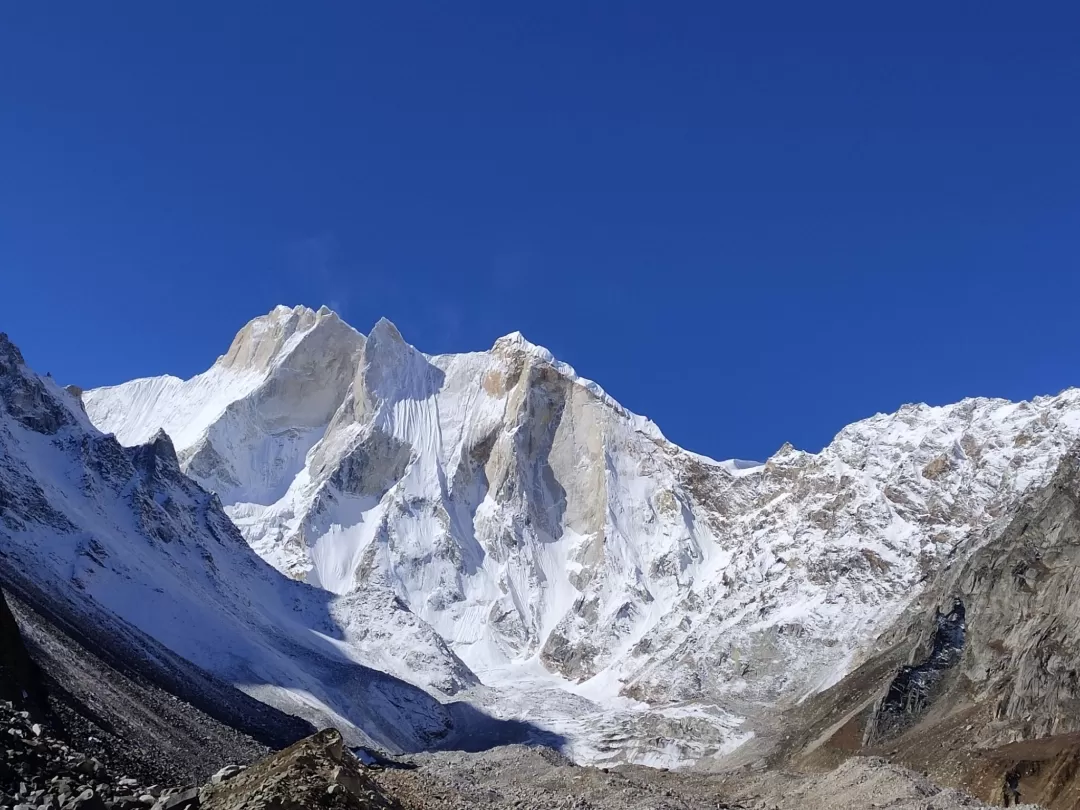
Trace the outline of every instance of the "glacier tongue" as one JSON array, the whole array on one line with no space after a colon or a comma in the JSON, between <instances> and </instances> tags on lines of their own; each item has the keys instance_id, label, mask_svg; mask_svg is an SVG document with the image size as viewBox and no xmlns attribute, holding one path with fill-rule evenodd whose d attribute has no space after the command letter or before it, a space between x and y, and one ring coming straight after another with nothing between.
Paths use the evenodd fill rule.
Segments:
<instances>
[{"instance_id":1,"label":"glacier tongue","mask_svg":"<svg viewBox=\"0 0 1080 810\"><path fill-rule=\"evenodd\" d=\"M217 493L252 548L281 571L346 600L370 587L393 593L489 685L470 694L496 712L549 710L545 723L567 730L585 758L625 757L654 763L718 753L746 736L736 719L827 686L865 656L877 634L915 595L928 570L965 549L1027 489L1045 482L1080 431L1080 394L1074 390L1022 404L976 398L946 407L910 406L848 426L818 455L784 447L764 464L712 461L672 445L650 421L628 412L597 386L515 332L483 352L429 357L413 347L384 319L364 338L327 311L279 308L246 326L211 370L186 382L167 377L86 392L89 418L125 443L144 440L161 427L173 437L183 469ZM580 727L581 699L592 701L609 720ZM640 738L660 739L643 749Z\"/></svg>"}]
</instances>

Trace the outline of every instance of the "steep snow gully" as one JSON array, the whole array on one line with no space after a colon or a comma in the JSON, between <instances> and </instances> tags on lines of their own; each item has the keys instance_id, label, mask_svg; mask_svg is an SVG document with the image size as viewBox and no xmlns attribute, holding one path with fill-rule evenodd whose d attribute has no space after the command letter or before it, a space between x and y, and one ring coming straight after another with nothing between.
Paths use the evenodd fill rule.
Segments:
<instances>
[{"instance_id":1,"label":"steep snow gully","mask_svg":"<svg viewBox=\"0 0 1080 810\"><path fill-rule=\"evenodd\" d=\"M292 675L287 697L251 687L250 668L300 666L282 649L293 644L392 676L401 693L375 712L408 710L413 745L436 745L471 725L454 714L472 710L562 736L566 752L579 761L626 761L669 766L725 754L753 736L756 717L830 687L868 657L877 637L917 596L930 571L961 555L1029 489L1044 485L1080 432L1080 391L1020 403L976 398L945 407L913 405L848 426L818 455L785 446L763 464L710 460L669 443L653 423L624 409L599 387L517 333L501 338L486 352L426 356L383 319L363 336L329 310L279 307L247 324L209 370L186 381L171 377L138 380L82 394L85 418L125 446L172 443L184 492L216 494L194 513L230 539L230 564L217 561L215 604L237 622L217 637L259 646L240 667L233 652L219 658L162 624L140 627L172 649L289 711L325 712L331 687L347 694L343 669ZM176 561L147 577L206 578L206 558L197 552L178 560L174 543L163 554ZM323 717L348 720L368 704Z\"/></svg>"}]
</instances>

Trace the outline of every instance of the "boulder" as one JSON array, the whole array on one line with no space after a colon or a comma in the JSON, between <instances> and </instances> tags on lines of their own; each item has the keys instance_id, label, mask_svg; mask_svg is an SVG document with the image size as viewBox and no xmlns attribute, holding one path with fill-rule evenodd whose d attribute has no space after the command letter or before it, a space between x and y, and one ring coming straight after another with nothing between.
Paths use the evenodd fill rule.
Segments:
<instances>
[{"instance_id":1,"label":"boulder","mask_svg":"<svg viewBox=\"0 0 1080 810\"><path fill-rule=\"evenodd\" d=\"M231 778L244 770L244 766L238 765L229 765L222 768L211 777L211 784L218 784Z\"/></svg>"},{"instance_id":2,"label":"boulder","mask_svg":"<svg viewBox=\"0 0 1080 810\"><path fill-rule=\"evenodd\" d=\"M200 802L200 795L199 788L194 787L173 794L165 798L160 799L154 807L158 810L190 810L199 806Z\"/></svg>"},{"instance_id":3,"label":"boulder","mask_svg":"<svg viewBox=\"0 0 1080 810\"><path fill-rule=\"evenodd\" d=\"M254 764L225 781L208 784L204 789L200 810L297 810L310 807L335 808L342 810L376 810L400 807L385 795L358 760L344 750L342 735L336 729L326 729Z\"/></svg>"}]
</instances>

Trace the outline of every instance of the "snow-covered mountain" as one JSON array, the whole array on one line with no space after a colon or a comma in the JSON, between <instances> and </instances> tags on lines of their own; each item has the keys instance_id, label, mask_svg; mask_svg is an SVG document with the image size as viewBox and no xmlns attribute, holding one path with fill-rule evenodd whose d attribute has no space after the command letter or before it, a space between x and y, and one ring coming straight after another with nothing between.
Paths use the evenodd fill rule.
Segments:
<instances>
[{"instance_id":1,"label":"snow-covered mountain","mask_svg":"<svg viewBox=\"0 0 1080 810\"><path fill-rule=\"evenodd\" d=\"M584 759L616 754L652 763L724 751L740 739L736 719L826 687L858 663L880 631L916 596L929 571L956 554L1033 486L1044 484L1080 431L1080 391L1022 403L973 398L947 407L910 406L848 426L818 455L784 447L763 465L712 461L672 445L651 422L624 409L603 391L516 333L499 339L489 351L432 357L416 350L384 319L363 337L328 310L280 307L248 324L210 370L192 379L152 378L86 392L82 399L93 424L127 444L143 443L163 428L175 442L181 468L218 496L250 545L273 566L340 606L373 587L393 593L495 692L470 691L494 713L531 717L574 733L586 697L599 706ZM616 711L649 719L632 732L603 720ZM547 688L549 712L522 694Z\"/></svg>"},{"instance_id":2,"label":"snow-covered mountain","mask_svg":"<svg viewBox=\"0 0 1080 810\"><path fill-rule=\"evenodd\" d=\"M333 723L358 743L400 750L417 750L434 746L452 730L452 712L429 693L394 676L404 674L423 686L452 693L475 682L475 678L432 631L390 592L373 583L341 596L286 578L253 553L222 509L219 500L182 473L171 441L159 431L147 443L125 448L92 426L75 397L27 368L17 348L0 333L0 578L12 582L109 627L133 626L197 666L265 702L323 725Z\"/></svg>"}]
</instances>

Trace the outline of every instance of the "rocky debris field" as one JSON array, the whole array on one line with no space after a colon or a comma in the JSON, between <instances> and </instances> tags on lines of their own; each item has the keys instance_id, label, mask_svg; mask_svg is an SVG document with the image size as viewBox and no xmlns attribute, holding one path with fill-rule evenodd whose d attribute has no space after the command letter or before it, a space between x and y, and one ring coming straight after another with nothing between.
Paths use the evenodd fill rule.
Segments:
<instances>
[{"instance_id":1,"label":"rocky debris field","mask_svg":"<svg viewBox=\"0 0 1080 810\"><path fill-rule=\"evenodd\" d=\"M373 778L376 770L363 766L356 757L345 748L341 734L334 729L326 729L254 764L249 768L206 786L200 792L200 810L298 810L317 807L332 810L388 810L415 806L401 803L387 793Z\"/></svg>"},{"instance_id":2,"label":"rocky debris field","mask_svg":"<svg viewBox=\"0 0 1080 810\"><path fill-rule=\"evenodd\" d=\"M82 753L52 736L48 728L34 721L29 711L17 709L11 702L0 702L0 754L0 806L17 810L184 810L183 792L178 788L144 783L140 779L110 772L100 760Z\"/></svg>"},{"instance_id":3,"label":"rocky debris field","mask_svg":"<svg viewBox=\"0 0 1080 810\"><path fill-rule=\"evenodd\" d=\"M834 771L814 775L743 769L721 774L664 770L628 765L613 769L577 766L552 749L508 746L476 754L449 752L416 756L374 775L376 783L405 806L417 810L701 810L865 810L872 807L893 810L968 810L987 806L960 791L941 788L921 775L876 758L855 757Z\"/></svg>"},{"instance_id":4,"label":"rocky debris field","mask_svg":"<svg viewBox=\"0 0 1080 810\"><path fill-rule=\"evenodd\" d=\"M76 750L8 701L0 703L0 807L4 810L298 810L315 807L330 810L673 810L862 810L873 807L894 810L970 810L987 806L960 792L938 787L928 779L880 759L855 757L831 772L812 775L744 770L722 774L670 771L631 766L610 769L578 766L556 751L543 747L507 746L480 753L446 752L366 765L344 747L340 732L329 728L246 767L234 764L221 769L204 785L158 785L128 774L113 773L98 759Z\"/></svg>"},{"instance_id":5,"label":"rocky debris field","mask_svg":"<svg viewBox=\"0 0 1080 810\"><path fill-rule=\"evenodd\" d=\"M0 696L20 703L19 709L30 709L68 745L103 762L112 771L136 778L145 784L201 784L223 766L234 763L247 764L266 756L270 751L312 734L315 729L300 719L283 714L206 675L133 630L120 626L108 630L97 627L89 613L77 617L58 603L49 604L36 592L11 590L0 551L0 582L10 589L0 593L0 627L10 630L1 636L0 663L32 659L32 666L0 666ZM21 698L22 692L35 693L39 699L30 701Z\"/></svg>"},{"instance_id":6,"label":"rocky debris field","mask_svg":"<svg viewBox=\"0 0 1080 810\"><path fill-rule=\"evenodd\" d=\"M896 810L952 810L985 806L957 791L942 789L920 775L875 758L855 757L832 771L810 775L745 769L723 773L672 771L632 766L605 768L579 766L552 748L509 745L478 753L450 752L426 753L365 765L345 748L340 734L330 728L274 753L211 719L125 667L123 672L104 662L102 646L72 637L16 599L12 604L37 663L30 666L14 621L9 621L0 680L18 704L0 701L0 810L289 810L315 807L340 810L805 810L861 810L880 806ZM31 700L27 689L40 691L48 699Z\"/></svg>"}]
</instances>

